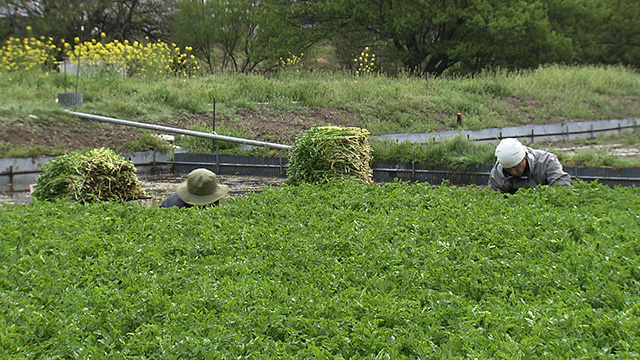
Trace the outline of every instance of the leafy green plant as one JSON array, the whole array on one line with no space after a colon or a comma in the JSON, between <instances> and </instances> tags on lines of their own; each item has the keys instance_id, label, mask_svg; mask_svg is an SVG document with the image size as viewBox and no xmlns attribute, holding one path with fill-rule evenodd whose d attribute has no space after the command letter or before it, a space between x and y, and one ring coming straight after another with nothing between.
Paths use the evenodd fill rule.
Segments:
<instances>
[{"instance_id":1,"label":"leafy green plant","mask_svg":"<svg viewBox=\"0 0 640 360\"><path fill-rule=\"evenodd\" d=\"M200 209L148 208L129 203L101 203L86 204L37 202L29 206L9 206L0 210L0 324L0 356L6 358L124 358L140 359L273 358L508 359L569 359L634 358L640 351L640 297L639 199L636 188L577 182L574 187L540 187L505 197L484 187L436 187L426 184L390 183L372 186L336 178L323 185L281 186L230 201L227 206Z\"/></svg>"},{"instance_id":2,"label":"leafy green plant","mask_svg":"<svg viewBox=\"0 0 640 360\"><path fill-rule=\"evenodd\" d=\"M101 148L91 150L85 153L77 151L66 155L59 156L42 166L42 171L37 180L35 190L32 195L34 199L42 201L51 201L69 199L82 203L90 203L98 201L128 201L142 198L146 196L145 192L136 174L136 170L134 165L110 149Z\"/></svg>"},{"instance_id":3,"label":"leafy green plant","mask_svg":"<svg viewBox=\"0 0 640 360\"><path fill-rule=\"evenodd\" d=\"M460 170L470 168L479 164L489 164L495 162L494 152L495 148L495 144L479 143L467 140L460 136L455 137L438 143L431 143L419 144L408 142L397 143L392 141L372 141L373 153L373 158L374 162L380 161L387 162L399 162L407 164L415 163L420 164L438 165L452 169L456 169Z\"/></svg>"},{"instance_id":4,"label":"leafy green plant","mask_svg":"<svg viewBox=\"0 0 640 360\"><path fill-rule=\"evenodd\" d=\"M215 151L214 146L219 150L224 150L237 149L240 147L240 143L220 140L215 140L191 136L184 135L177 137L176 144L182 148L188 149L192 152L199 153L211 153ZM232 137L245 138L245 134L241 131L228 126L218 126L216 129L216 134L228 136ZM207 133L212 133L211 127L200 125L189 126L189 130Z\"/></svg>"},{"instance_id":5,"label":"leafy green plant","mask_svg":"<svg viewBox=\"0 0 640 360\"><path fill-rule=\"evenodd\" d=\"M167 152L171 151L172 147L167 141L163 140L158 137L148 133L143 133L140 137L135 143L130 143L124 144L116 149L116 151L121 152L130 152L145 151L154 150Z\"/></svg>"},{"instance_id":6,"label":"leafy green plant","mask_svg":"<svg viewBox=\"0 0 640 360\"><path fill-rule=\"evenodd\" d=\"M290 184L311 183L322 183L334 178L348 178L367 184L372 183L371 150L368 139L369 132L364 129L352 127L322 126L323 127L314 127L298 136L291 149L286 182Z\"/></svg>"}]
</instances>

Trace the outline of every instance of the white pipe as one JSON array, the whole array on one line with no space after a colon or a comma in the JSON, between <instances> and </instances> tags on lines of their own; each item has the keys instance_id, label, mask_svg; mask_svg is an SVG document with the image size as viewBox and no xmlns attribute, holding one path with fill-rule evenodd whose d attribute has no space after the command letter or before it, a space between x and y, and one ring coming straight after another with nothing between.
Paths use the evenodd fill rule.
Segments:
<instances>
[{"instance_id":1,"label":"white pipe","mask_svg":"<svg viewBox=\"0 0 640 360\"><path fill-rule=\"evenodd\" d=\"M65 110L69 113L79 117L89 119L112 123L129 126L159 131L205 138L216 140L220 140L251 145L258 146L262 146L279 149L290 149L291 145L286 145L260 141L233 137L189 130L175 128L152 124L131 121L107 117L96 115Z\"/></svg>"}]
</instances>

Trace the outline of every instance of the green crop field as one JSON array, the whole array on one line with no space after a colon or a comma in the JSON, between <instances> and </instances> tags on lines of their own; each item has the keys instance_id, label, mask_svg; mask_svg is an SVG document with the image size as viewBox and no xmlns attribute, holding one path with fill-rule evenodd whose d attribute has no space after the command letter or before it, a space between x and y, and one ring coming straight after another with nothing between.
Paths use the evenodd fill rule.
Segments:
<instances>
[{"instance_id":1,"label":"green crop field","mask_svg":"<svg viewBox=\"0 0 640 360\"><path fill-rule=\"evenodd\" d=\"M555 359L632 358L640 356L640 197L636 188L610 188L603 185L579 183L572 188L541 187L506 197L486 189L406 184L366 185L337 181L321 186L283 186L233 199L223 208L183 209L146 208L133 204L98 203L91 205L46 203L0 208L0 358L23 359L175 359L432 358Z\"/></svg>"}]
</instances>

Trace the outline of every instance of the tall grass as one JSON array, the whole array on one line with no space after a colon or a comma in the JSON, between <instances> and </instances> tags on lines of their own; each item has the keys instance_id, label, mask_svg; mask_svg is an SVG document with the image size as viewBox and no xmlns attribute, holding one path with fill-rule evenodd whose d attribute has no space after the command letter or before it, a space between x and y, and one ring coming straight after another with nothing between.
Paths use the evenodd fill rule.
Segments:
<instances>
[{"instance_id":1,"label":"tall grass","mask_svg":"<svg viewBox=\"0 0 640 360\"><path fill-rule=\"evenodd\" d=\"M398 143L391 141L384 141L376 140L372 141L374 161L389 162L400 162L406 164L410 164L414 163L421 164L439 165L451 169L456 169L460 170L468 168L478 164L492 163L495 159L493 154L496 145L485 143L478 143L467 141L462 137L458 136L442 142L436 143L428 143L416 145L408 142Z\"/></svg>"}]
</instances>

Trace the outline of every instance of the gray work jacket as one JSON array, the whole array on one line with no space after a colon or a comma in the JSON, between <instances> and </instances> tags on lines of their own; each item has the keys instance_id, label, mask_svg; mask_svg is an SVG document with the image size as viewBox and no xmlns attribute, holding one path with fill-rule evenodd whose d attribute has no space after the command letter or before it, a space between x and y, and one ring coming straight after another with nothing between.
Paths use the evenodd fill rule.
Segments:
<instances>
[{"instance_id":1,"label":"gray work jacket","mask_svg":"<svg viewBox=\"0 0 640 360\"><path fill-rule=\"evenodd\" d=\"M527 162L527 167L522 176L518 177L512 176L503 169L502 165L498 162L492 168L489 179L489 185L492 189L500 191L504 193L514 193L520 188L531 188L540 185L553 185L571 186L571 178L569 174L564 172L561 164L555 155L546 151L533 149L529 147L525 146Z\"/></svg>"}]
</instances>

